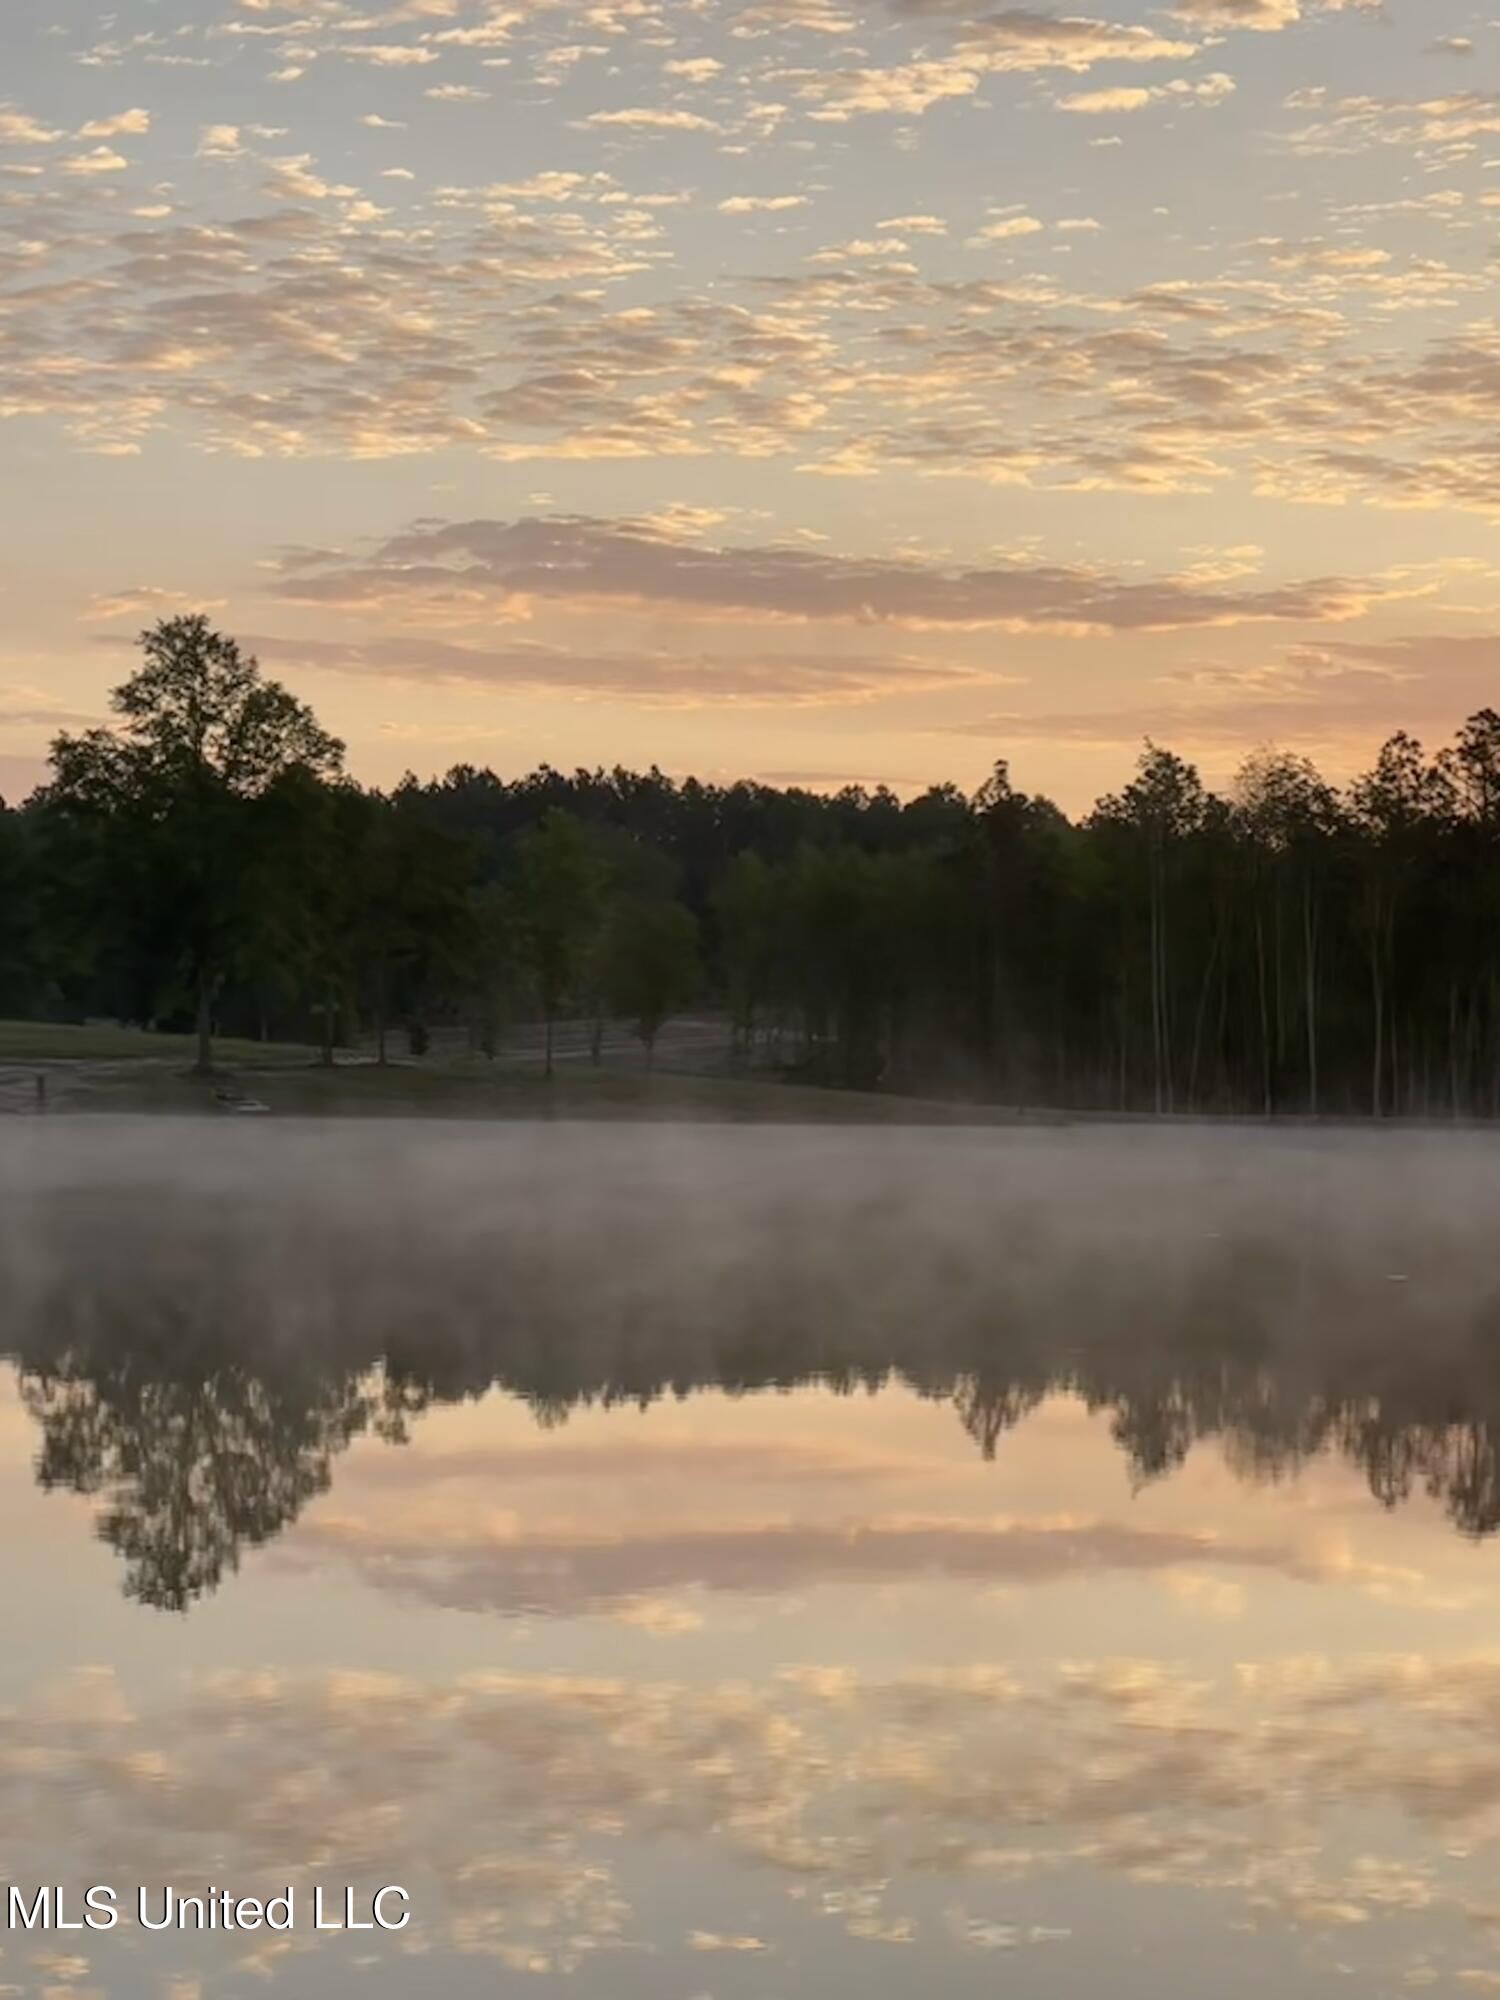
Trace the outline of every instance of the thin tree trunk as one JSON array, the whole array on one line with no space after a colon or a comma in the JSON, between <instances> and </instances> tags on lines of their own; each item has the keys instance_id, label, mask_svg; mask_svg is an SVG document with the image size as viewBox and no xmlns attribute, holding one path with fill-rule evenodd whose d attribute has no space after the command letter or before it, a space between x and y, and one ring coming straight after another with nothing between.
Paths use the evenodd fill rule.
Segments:
<instances>
[{"instance_id":1,"label":"thin tree trunk","mask_svg":"<svg viewBox=\"0 0 1500 2000\"><path fill-rule=\"evenodd\" d=\"M993 936L990 954L988 1024L990 1081L992 1089L999 1091L1003 1088L1002 1067L1006 1045L1002 1022L1003 1008L1002 992L1003 984L1001 941L997 929Z\"/></svg>"},{"instance_id":2,"label":"thin tree trunk","mask_svg":"<svg viewBox=\"0 0 1500 2000\"><path fill-rule=\"evenodd\" d=\"M554 1042L553 1030L554 1026L552 1010L548 1008L545 1017L545 1051L544 1076L548 1081L554 1077L554 1060L553 1056Z\"/></svg>"},{"instance_id":3,"label":"thin tree trunk","mask_svg":"<svg viewBox=\"0 0 1500 2000\"><path fill-rule=\"evenodd\" d=\"M1175 1112L1175 1094L1172 1055L1172 1015L1169 973L1168 918L1165 890L1166 866L1164 855L1158 862L1159 876L1158 899L1160 915L1159 919L1162 1062L1166 1108L1169 1114Z\"/></svg>"},{"instance_id":4,"label":"thin tree trunk","mask_svg":"<svg viewBox=\"0 0 1500 2000\"><path fill-rule=\"evenodd\" d=\"M1218 1058L1219 1108L1224 1108L1226 1100L1232 1105L1234 1100L1233 1085L1229 1077L1225 1058L1230 982L1227 976L1227 966L1232 963L1230 940L1226 939L1226 976L1221 979L1216 1039Z\"/></svg>"},{"instance_id":5,"label":"thin tree trunk","mask_svg":"<svg viewBox=\"0 0 1500 2000\"><path fill-rule=\"evenodd\" d=\"M198 1074L209 1075L213 1070L212 1037L211 985L206 967L199 967L197 981L196 1024L197 1053L195 1067Z\"/></svg>"},{"instance_id":6,"label":"thin tree trunk","mask_svg":"<svg viewBox=\"0 0 1500 2000\"><path fill-rule=\"evenodd\" d=\"M1281 893L1281 878L1279 868L1273 876L1273 913L1276 1039L1275 1043L1276 1059L1275 1072L1278 1077L1286 1066L1287 1014L1284 974L1285 945L1284 940L1283 901Z\"/></svg>"},{"instance_id":7,"label":"thin tree trunk","mask_svg":"<svg viewBox=\"0 0 1500 2000\"><path fill-rule=\"evenodd\" d=\"M1152 909L1152 1069L1154 1073L1154 1101L1159 1119L1164 1105L1164 1077L1162 1073L1162 1058L1167 1041L1162 1032L1162 902L1156 878L1156 859L1153 855L1150 871L1150 905Z\"/></svg>"},{"instance_id":8,"label":"thin tree trunk","mask_svg":"<svg viewBox=\"0 0 1500 2000\"><path fill-rule=\"evenodd\" d=\"M1195 1019L1188 1093L1188 1106L1190 1113L1197 1110L1197 1089L1203 1028L1214 971L1222 941L1222 921L1216 929L1201 988Z\"/></svg>"},{"instance_id":9,"label":"thin tree trunk","mask_svg":"<svg viewBox=\"0 0 1500 2000\"><path fill-rule=\"evenodd\" d=\"M1309 1085L1309 1112L1314 1117L1318 1116L1319 1106L1318 1051L1316 1009L1316 940L1317 928L1314 916L1311 882L1304 883L1304 937Z\"/></svg>"},{"instance_id":10,"label":"thin tree trunk","mask_svg":"<svg viewBox=\"0 0 1500 2000\"><path fill-rule=\"evenodd\" d=\"M1255 920L1258 986L1262 1063L1262 1094L1264 1115L1269 1118L1272 1112L1271 1057L1263 917L1257 897Z\"/></svg>"},{"instance_id":11,"label":"thin tree trunk","mask_svg":"<svg viewBox=\"0 0 1500 2000\"><path fill-rule=\"evenodd\" d=\"M1118 1041L1118 1063L1115 1081L1117 1108L1123 1111L1128 1108L1129 1072L1129 1044L1131 1029L1130 958L1128 925L1122 919L1115 1024ZM1116 1068L1106 1035L1105 1058L1112 1070ZM1106 1025L1101 1014L1101 1026Z\"/></svg>"},{"instance_id":12,"label":"thin tree trunk","mask_svg":"<svg viewBox=\"0 0 1500 2000\"><path fill-rule=\"evenodd\" d=\"M1448 1036L1450 1116L1455 1120L1459 1117L1461 1092L1459 1066L1458 1015L1458 995L1456 982L1450 982Z\"/></svg>"},{"instance_id":13,"label":"thin tree trunk","mask_svg":"<svg viewBox=\"0 0 1500 2000\"><path fill-rule=\"evenodd\" d=\"M1482 1052L1486 1044L1481 997L1477 990L1470 995L1465 1041L1466 1105L1472 1116L1479 1114L1482 1105L1489 1102L1480 1083ZM1494 982L1492 974L1488 983L1493 994Z\"/></svg>"},{"instance_id":14,"label":"thin tree trunk","mask_svg":"<svg viewBox=\"0 0 1500 2000\"><path fill-rule=\"evenodd\" d=\"M1395 989L1394 914L1392 914L1388 927L1386 958L1392 988L1387 1008L1388 1022L1388 1041L1390 1053L1390 1108L1394 1116L1400 1116L1402 1112L1401 1077L1401 1049L1399 1031L1399 998Z\"/></svg>"}]
</instances>

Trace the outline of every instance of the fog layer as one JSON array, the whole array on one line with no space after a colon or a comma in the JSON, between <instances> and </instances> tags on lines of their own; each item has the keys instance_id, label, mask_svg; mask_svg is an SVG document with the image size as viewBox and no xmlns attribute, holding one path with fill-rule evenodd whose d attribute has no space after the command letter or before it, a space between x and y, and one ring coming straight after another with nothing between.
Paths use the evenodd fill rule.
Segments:
<instances>
[{"instance_id":1,"label":"fog layer","mask_svg":"<svg viewBox=\"0 0 1500 2000\"><path fill-rule=\"evenodd\" d=\"M1387 1505L1425 1486L1469 1534L1500 1525L1500 1248L1500 1156L1488 1136L1311 1135L1166 1129L1047 1133L533 1126L58 1123L17 1124L0 1138L0 1351L12 1357L41 1436L39 1478L106 1498L100 1531L125 1557L130 1592L179 1609L216 1583L243 1543L268 1540L327 1485L342 1447L371 1430L399 1444L426 1406L503 1388L555 1425L578 1403L646 1402L710 1385L739 1393L819 1380L847 1390L896 1378L945 1401L985 1455L1053 1388L1110 1411L1112 1433L1141 1479L1171 1471L1200 1437L1218 1437L1247 1476L1278 1475L1329 1448L1354 1459Z\"/></svg>"}]
</instances>

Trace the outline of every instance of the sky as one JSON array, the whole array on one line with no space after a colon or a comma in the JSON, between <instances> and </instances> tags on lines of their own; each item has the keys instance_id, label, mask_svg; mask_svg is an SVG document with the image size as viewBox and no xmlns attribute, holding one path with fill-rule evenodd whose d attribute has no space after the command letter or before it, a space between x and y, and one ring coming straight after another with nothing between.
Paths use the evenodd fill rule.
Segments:
<instances>
[{"instance_id":1,"label":"sky","mask_svg":"<svg viewBox=\"0 0 1500 2000\"><path fill-rule=\"evenodd\" d=\"M1436 745L1500 691L1500 337L1493 324L1500 217L1500 23L1492 0L1118 0L1087 12L966 0L388 0L11 0L0 8L0 795L17 798L42 776L52 735L102 719L143 625L202 607L346 738L353 774L375 784L472 761L504 772L605 763L808 785L979 783L997 759L1074 811L1123 780L1147 735L1191 755L1221 785L1251 748L1276 742L1347 778L1400 726Z\"/></svg>"}]
</instances>

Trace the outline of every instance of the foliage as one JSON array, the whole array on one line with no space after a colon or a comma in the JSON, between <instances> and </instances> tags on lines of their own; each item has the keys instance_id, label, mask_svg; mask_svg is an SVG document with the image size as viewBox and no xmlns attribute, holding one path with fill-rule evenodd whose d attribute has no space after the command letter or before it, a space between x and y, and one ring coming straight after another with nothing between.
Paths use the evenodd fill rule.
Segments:
<instances>
[{"instance_id":1,"label":"foliage","mask_svg":"<svg viewBox=\"0 0 1500 2000\"><path fill-rule=\"evenodd\" d=\"M1180 755L1148 742L1130 781L1075 824L1049 801L1017 791L1003 762L971 799L944 785L910 800L853 786L828 796L748 782L719 786L647 772L540 769L512 780L468 766L382 796L342 778L339 747L306 709L200 618L169 620L143 636L143 664L115 695L116 726L57 740L54 782L19 810L0 810L0 1005L36 1016L198 1026L202 1061L214 1020L227 1032L334 1042L364 1028L385 1055L388 1027L401 1023L413 1048L443 1030L493 1055L503 1017L532 1012L544 1023L549 1075L556 1022L569 1014L591 1023L597 1053L611 1015L633 1023L650 1057L666 1018L697 1001L726 1013L727 1060L838 1086L939 1092L1009 1103L1178 1112L1500 1115L1500 713L1482 709L1436 757L1403 732L1341 793L1296 754L1257 749L1221 798Z\"/></svg>"},{"instance_id":2,"label":"foliage","mask_svg":"<svg viewBox=\"0 0 1500 2000\"><path fill-rule=\"evenodd\" d=\"M514 909L519 941L535 985L546 1028L545 1066L548 1077L553 1073L554 1054L553 1031L560 1008L584 976L600 917L605 869L578 821L553 807L520 839L515 874Z\"/></svg>"},{"instance_id":3,"label":"foliage","mask_svg":"<svg viewBox=\"0 0 1500 2000\"><path fill-rule=\"evenodd\" d=\"M661 898L631 896L620 899L610 911L605 949L605 986L613 1011L631 1019L644 1046L650 1067L661 1028L670 1015L693 1001L699 982L700 970L697 925L681 904Z\"/></svg>"},{"instance_id":4,"label":"foliage","mask_svg":"<svg viewBox=\"0 0 1500 2000\"><path fill-rule=\"evenodd\" d=\"M285 688L262 677L257 663L197 615L162 621L141 636L143 663L111 697L119 725L56 738L52 755L55 778L48 795L53 812L69 813L105 833L93 856L108 908L122 920L126 936L149 935L159 965L170 965L182 976L195 1005L200 1067L209 1067L212 1004L246 930L263 918L280 885L254 864L265 835L268 802L299 773L320 781L336 775L343 748Z\"/></svg>"}]
</instances>

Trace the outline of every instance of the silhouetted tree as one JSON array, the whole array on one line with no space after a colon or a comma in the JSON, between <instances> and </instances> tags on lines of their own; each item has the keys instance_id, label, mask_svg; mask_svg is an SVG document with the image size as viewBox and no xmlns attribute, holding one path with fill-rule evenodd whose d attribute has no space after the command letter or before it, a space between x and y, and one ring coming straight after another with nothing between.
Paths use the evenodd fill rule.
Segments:
<instances>
[{"instance_id":1,"label":"silhouetted tree","mask_svg":"<svg viewBox=\"0 0 1500 2000\"><path fill-rule=\"evenodd\" d=\"M158 907L167 910L193 998L200 1070L210 1069L213 1004L244 923L243 894L254 873L248 864L254 807L295 768L325 777L339 770L343 746L321 729L309 709L278 684L266 679L232 639L213 631L202 615L163 620L140 637L144 663L110 697L119 725L56 738L53 748L53 805L109 820L114 836L130 843L125 865L148 868L160 892Z\"/></svg>"}]
</instances>

